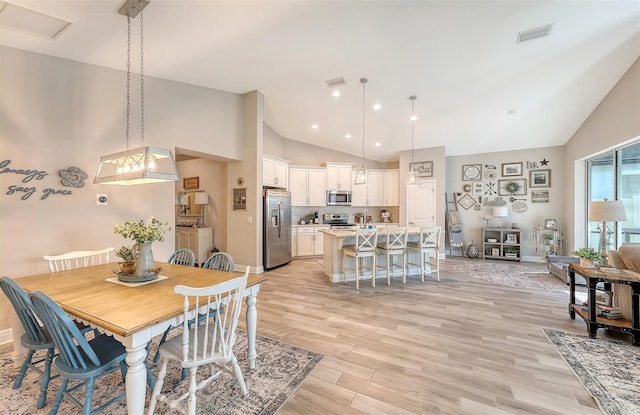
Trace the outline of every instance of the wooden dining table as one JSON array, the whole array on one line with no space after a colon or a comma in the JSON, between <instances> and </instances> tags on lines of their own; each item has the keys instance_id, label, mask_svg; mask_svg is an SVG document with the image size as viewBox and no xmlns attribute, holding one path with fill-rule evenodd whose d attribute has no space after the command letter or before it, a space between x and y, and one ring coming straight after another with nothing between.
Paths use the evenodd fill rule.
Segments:
<instances>
[{"instance_id":1,"label":"wooden dining table","mask_svg":"<svg viewBox=\"0 0 640 415\"><path fill-rule=\"evenodd\" d=\"M174 293L174 287L179 284L194 287L207 287L243 275L238 272L227 272L156 262L161 268L158 279L149 282L125 285L113 281L117 264L111 263L89 267L17 278L16 282L29 292L42 291L50 297L73 318L115 338L125 346L128 369L125 382L127 408L128 414L140 415L144 413L147 374L144 363L147 356L146 348L152 338L163 333L168 327L182 324L183 310L183 296ZM248 358L250 368L254 368L257 354L255 347L257 318L256 299L260 284L266 279L258 275L250 275L243 295L246 299L246 326L248 338Z\"/></svg>"}]
</instances>

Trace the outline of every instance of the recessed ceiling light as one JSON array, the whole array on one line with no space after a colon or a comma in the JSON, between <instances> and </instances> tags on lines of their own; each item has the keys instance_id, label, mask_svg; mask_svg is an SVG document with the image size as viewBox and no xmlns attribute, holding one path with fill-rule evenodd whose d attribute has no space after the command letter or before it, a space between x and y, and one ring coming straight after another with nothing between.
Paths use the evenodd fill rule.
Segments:
<instances>
[{"instance_id":1,"label":"recessed ceiling light","mask_svg":"<svg viewBox=\"0 0 640 415\"><path fill-rule=\"evenodd\" d=\"M410 120L413 121L415 121L419 118L415 115L411 115L413 116L410 116Z\"/></svg>"},{"instance_id":2,"label":"recessed ceiling light","mask_svg":"<svg viewBox=\"0 0 640 415\"><path fill-rule=\"evenodd\" d=\"M517 113L517 110L515 109L511 109L507 111L508 116L509 115L513 115Z\"/></svg>"},{"instance_id":3,"label":"recessed ceiling light","mask_svg":"<svg viewBox=\"0 0 640 415\"><path fill-rule=\"evenodd\" d=\"M377 103L374 103L373 106L373 110L375 111L379 111L381 108L381 104Z\"/></svg>"},{"instance_id":4,"label":"recessed ceiling light","mask_svg":"<svg viewBox=\"0 0 640 415\"><path fill-rule=\"evenodd\" d=\"M315 124L312 124L311 128L314 130L318 130L319 128L319 126L318 125L314 123Z\"/></svg>"},{"instance_id":5,"label":"recessed ceiling light","mask_svg":"<svg viewBox=\"0 0 640 415\"><path fill-rule=\"evenodd\" d=\"M377 147L381 147L381 143L380 142L376 142L375 145Z\"/></svg>"},{"instance_id":6,"label":"recessed ceiling light","mask_svg":"<svg viewBox=\"0 0 640 415\"><path fill-rule=\"evenodd\" d=\"M331 95L335 98L339 98L341 95L340 91L337 89L336 89L332 91Z\"/></svg>"},{"instance_id":7,"label":"recessed ceiling light","mask_svg":"<svg viewBox=\"0 0 640 415\"><path fill-rule=\"evenodd\" d=\"M345 139L350 140L352 137L352 135L350 134L346 134L345 137Z\"/></svg>"}]
</instances>

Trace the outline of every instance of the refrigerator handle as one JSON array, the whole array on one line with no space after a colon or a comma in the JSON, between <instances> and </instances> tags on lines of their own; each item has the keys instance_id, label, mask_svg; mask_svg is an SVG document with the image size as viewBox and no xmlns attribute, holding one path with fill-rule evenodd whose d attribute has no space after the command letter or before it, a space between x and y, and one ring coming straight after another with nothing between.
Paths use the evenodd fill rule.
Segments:
<instances>
[{"instance_id":1,"label":"refrigerator handle","mask_svg":"<svg viewBox=\"0 0 640 415\"><path fill-rule=\"evenodd\" d=\"M283 206L283 202L281 201L279 202L278 223L278 237L280 238L282 237L281 232L282 234L282 226Z\"/></svg>"}]
</instances>

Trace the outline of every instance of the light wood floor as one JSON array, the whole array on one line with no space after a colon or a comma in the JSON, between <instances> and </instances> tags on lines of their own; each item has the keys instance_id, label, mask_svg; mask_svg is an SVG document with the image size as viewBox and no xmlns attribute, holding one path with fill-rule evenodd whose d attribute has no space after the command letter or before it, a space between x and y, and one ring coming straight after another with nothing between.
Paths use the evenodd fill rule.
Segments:
<instances>
[{"instance_id":1,"label":"light wood floor","mask_svg":"<svg viewBox=\"0 0 640 415\"><path fill-rule=\"evenodd\" d=\"M326 356L279 412L280 415L297 414L472 414L476 415L537 414L589 415L601 413L596 404L545 336L541 328L552 328L586 335L586 325L581 319L571 320L567 311L568 293L540 291L533 292L480 282L454 272L455 260L442 261L441 281L428 280L423 284L416 278L410 278L405 286L396 279L389 288L381 279L374 290L365 282L357 292L353 284L331 284L316 259L298 260L265 274L268 280L262 284L258 298L258 334L320 353ZM630 341L625 335L599 330L598 335Z\"/></svg>"}]
</instances>

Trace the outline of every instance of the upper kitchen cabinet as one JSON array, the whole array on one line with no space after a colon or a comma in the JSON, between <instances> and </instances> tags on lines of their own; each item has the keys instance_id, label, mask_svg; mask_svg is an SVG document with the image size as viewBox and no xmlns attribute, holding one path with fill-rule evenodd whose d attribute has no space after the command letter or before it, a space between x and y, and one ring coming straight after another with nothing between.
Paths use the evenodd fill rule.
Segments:
<instances>
[{"instance_id":1,"label":"upper kitchen cabinet","mask_svg":"<svg viewBox=\"0 0 640 415\"><path fill-rule=\"evenodd\" d=\"M289 161L265 155L263 158L263 186L287 188L288 168Z\"/></svg>"},{"instance_id":2,"label":"upper kitchen cabinet","mask_svg":"<svg viewBox=\"0 0 640 415\"><path fill-rule=\"evenodd\" d=\"M325 163L326 171L326 190L352 190L352 164L336 163L327 162Z\"/></svg>"},{"instance_id":3,"label":"upper kitchen cabinet","mask_svg":"<svg viewBox=\"0 0 640 415\"><path fill-rule=\"evenodd\" d=\"M289 170L289 187L291 194L291 202L292 206L326 206L325 168L313 168L292 166Z\"/></svg>"},{"instance_id":4,"label":"upper kitchen cabinet","mask_svg":"<svg viewBox=\"0 0 640 415\"><path fill-rule=\"evenodd\" d=\"M363 185L353 185L352 194L352 206L385 206L384 201L384 170L375 170L367 169L367 183ZM355 171L352 175L352 180L355 180Z\"/></svg>"},{"instance_id":5,"label":"upper kitchen cabinet","mask_svg":"<svg viewBox=\"0 0 640 415\"><path fill-rule=\"evenodd\" d=\"M396 168L392 170L384 170L384 206L399 206L399 172Z\"/></svg>"}]
</instances>

